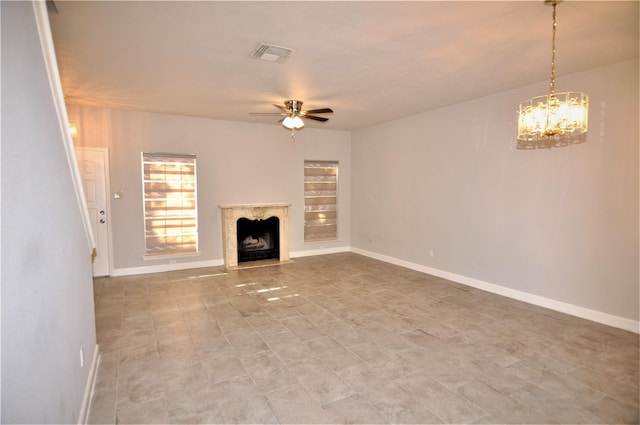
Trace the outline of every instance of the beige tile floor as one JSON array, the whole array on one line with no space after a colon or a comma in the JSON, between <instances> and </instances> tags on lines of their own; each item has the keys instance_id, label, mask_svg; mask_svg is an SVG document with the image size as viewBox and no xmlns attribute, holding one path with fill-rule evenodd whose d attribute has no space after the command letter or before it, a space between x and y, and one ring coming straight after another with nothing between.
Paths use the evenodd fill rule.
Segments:
<instances>
[{"instance_id":1,"label":"beige tile floor","mask_svg":"<svg viewBox=\"0 0 640 425\"><path fill-rule=\"evenodd\" d=\"M639 352L637 335L537 307L350 253L296 259L292 264L224 272L222 267L95 280L97 334L101 355L90 417L93 423L639 423Z\"/></svg>"}]
</instances>

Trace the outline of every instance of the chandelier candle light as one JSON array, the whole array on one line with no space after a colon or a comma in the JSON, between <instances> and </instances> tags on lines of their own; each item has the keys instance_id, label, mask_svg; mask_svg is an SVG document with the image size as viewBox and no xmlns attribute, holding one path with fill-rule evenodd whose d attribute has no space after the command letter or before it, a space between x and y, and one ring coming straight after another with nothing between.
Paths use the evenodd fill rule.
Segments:
<instances>
[{"instance_id":1,"label":"chandelier candle light","mask_svg":"<svg viewBox=\"0 0 640 425\"><path fill-rule=\"evenodd\" d=\"M536 97L523 102L519 105L518 124L518 140L534 147L537 143L552 140L558 145L568 144L568 140L587 132L588 118L588 98L586 94L579 92L573 92L555 93L555 65L556 43L556 6L561 0L545 0L544 4L553 6L553 27L552 50L550 94Z\"/></svg>"}]
</instances>

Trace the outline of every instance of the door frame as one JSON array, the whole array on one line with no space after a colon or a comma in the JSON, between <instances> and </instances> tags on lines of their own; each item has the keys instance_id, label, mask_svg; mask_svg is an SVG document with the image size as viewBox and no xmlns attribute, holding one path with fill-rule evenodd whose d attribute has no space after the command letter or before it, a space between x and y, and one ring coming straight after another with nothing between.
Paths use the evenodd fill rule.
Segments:
<instances>
[{"instance_id":1,"label":"door frame","mask_svg":"<svg viewBox=\"0 0 640 425\"><path fill-rule=\"evenodd\" d=\"M75 148L76 151L98 152L103 152L104 161L105 183L106 210L107 238L108 264L108 276L112 275L114 269L113 260L112 238L111 215L111 201L110 178L110 157L108 148L77 146Z\"/></svg>"}]
</instances>

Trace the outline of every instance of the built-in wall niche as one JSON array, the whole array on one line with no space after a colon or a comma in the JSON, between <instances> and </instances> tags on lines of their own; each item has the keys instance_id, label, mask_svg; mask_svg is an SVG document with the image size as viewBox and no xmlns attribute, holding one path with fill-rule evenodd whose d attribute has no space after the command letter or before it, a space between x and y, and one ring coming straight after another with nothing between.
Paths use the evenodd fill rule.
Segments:
<instances>
[{"instance_id":1,"label":"built-in wall niche","mask_svg":"<svg viewBox=\"0 0 640 425\"><path fill-rule=\"evenodd\" d=\"M263 260L271 260L276 263L289 262L289 242L288 219L289 204L264 204L230 205L220 205L222 226L224 264L226 269L233 269L242 266L258 265Z\"/></svg>"}]
</instances>

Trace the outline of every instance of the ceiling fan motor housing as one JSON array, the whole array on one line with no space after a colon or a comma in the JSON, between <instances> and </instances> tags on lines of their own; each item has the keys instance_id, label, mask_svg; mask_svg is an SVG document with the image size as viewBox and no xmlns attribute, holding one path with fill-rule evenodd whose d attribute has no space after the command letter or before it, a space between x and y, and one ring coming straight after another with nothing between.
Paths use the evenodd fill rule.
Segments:
<instances>
[{"instance_id":1,"label":"ceiling fan motor housing","mask_svg":"<svg viewBox=\"0 0 640 425\"><path fill-rule=\"evenodd\" d=\"M303 102L298 100L289 100L285 101L285 107L292 113L297 115L301 110Z\"/></svg>"}]
</instances>

